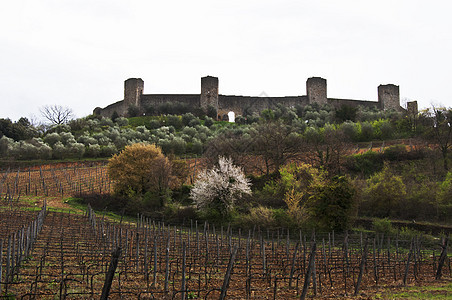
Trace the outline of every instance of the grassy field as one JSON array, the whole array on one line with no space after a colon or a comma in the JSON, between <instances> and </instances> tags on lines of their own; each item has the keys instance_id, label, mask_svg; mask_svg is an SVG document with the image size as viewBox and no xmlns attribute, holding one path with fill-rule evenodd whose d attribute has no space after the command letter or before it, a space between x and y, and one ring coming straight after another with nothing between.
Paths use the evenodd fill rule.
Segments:
<instances>
[{"instance_id":1,"label":"grassy field","mask_svg":"<svg viewBox=\"0 0 452 300\"><path fill-rule=\"evenodd\" d=\"M433 282L423 286L412 286L400 288L388 288L375 294L374 299L452 299L452 281L449 280L445 281Z\"/></svg>"}]
</instances>

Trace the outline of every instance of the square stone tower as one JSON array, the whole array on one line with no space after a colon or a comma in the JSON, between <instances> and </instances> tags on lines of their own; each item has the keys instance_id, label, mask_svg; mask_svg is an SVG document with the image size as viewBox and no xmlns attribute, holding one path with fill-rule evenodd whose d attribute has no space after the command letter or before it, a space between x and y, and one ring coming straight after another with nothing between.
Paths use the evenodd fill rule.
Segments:
<instances>
[{"instance_id":1,"label":"square stone tower","mask_svg":"<svg viewBox=\"0 0 452 300\"><path fill-rule=\"evenodd\" d=\"M411 101L406 103L407 105L407 111L409 115L417 115L418 113L418 105L417 101Z\"/></svg>"},{"instance_id":2,"label":"square stone tower","mask_svg":"<svg viewBox=\"0 0 452 300\"><path fill-rule=\"evenodd\" d=\"M307 79L306 86L307 95L308 99L308 103L317 103L321 105L327 104L327 80L320 77L312 77Z\"/></svg>"},{"instance_id":3,"label":"square stone tower","mask_svg":"<svg viewBox=\"0 0 452 300\"><path fill-rule=\"evenodd\" d=\"M144 81L140 78L128 78L124 83L124 105L127 109L130 105L134 105L140 107L140 102L141 96L143 93L144 85Z\"/></svg>"},{"instance_id":4,"label":"square stone tower","mask_svg":"<svg viewBox=\"0 0 452 300\"><path fill-rule=\"evenodd\" d=\"M217 77L210 76L206 76L201 78L201 87L200 104L201 108L205 111L207 111L208 107L210 106L214 107L217 112L218 110L219 86L219 82Z\"/></svg>"},{"instance_id":5,"label":"square stone tower","mask_svg":"<svg viewBox=\"0 0 452 300\"><path fill-rule=\"evenodd\" d=\"M388 110L393 109L397 111L400 110L400 101L399 86L392 84L388 84L384 85L379 85L378 88L378 101L382 110Z\"/></svg>"}]
</instances>

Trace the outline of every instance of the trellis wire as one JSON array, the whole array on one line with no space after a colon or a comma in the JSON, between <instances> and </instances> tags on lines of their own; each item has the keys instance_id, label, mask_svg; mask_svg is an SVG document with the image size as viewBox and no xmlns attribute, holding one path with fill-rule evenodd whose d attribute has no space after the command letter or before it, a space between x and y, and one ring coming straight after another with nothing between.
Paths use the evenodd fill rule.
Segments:
<instances>
[{"instance_id":1,"label":"trellis wire","mask_svg":"<svg viewBox=\"0 0 452 300\"><path fill-rule=\"evenodd\" d=\"M120 246L122 250L118 260L117 272L112 282L110 295L123 297L186 298L194 296L201 298L219 298L223 295L240 298L267 297L275 299L284 298L291 299L305 297L309 294L325 296L332 292L332 287L341 285L343 295L360 292L376 285L374 279L378 277L378 285L393 283L395 273L400 279L406 276L405 283L435 277L440 257L428 254L419 237L408 241L397 237L392 239L381 235L377 237L347 234L341 237L334 233L324 235L313 233L309 243L306 234L279 230L262 232L259 227L250 230L242 243L242 230L234 230L229 226L224 232L207 223L190 222L190 227L176 227L138 215L136 224L116 223L97 216L90 207L84 216L79 215L48 212L44 222L46 226L32 248L27 236L37 231L36 225L29 228L20 227L0 243L3 273L14 274L14 282L10 275L1 277L0 286L4 292L7 286L9 295L37 297L57 293L63 297L99 297L110 260L109 254ZM445 257L443 264L443 276L450 276L450 261ZM23 259L21 253L31 255L33 259Z\"/></svg>"}]
</instances>

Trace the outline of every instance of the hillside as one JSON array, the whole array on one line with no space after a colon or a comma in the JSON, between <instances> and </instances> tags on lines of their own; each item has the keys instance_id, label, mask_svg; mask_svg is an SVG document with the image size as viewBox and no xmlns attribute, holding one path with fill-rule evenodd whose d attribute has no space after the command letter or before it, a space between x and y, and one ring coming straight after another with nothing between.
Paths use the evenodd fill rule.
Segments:
<instances>
[{"instance_id":1,"label":"hillside","mask_svg":"<svg viewBox=\"0 0 452 300\"><path fill-rule=\"evenodd\" d=\"M191 113L142 117L110 119L92 116L71 121L67 124L54 127L40 134L25 122L21 123L28 135L10 137L5 129L0 141L3 174L0 193L6 197L40 196L77 197L95 199L95 194L113 198L99 202L106 205L115 198L105 165L105 160L133 143L149 143L158 145L167 156L184 158L188 166L185 183L189 185L194 184L199 171L212 165L219 156L231 157L236 165L240 166L251 179L253 195L237 206L234 222L245 222L244 226L266 222L270 226L318 226L318 221L297 221L287 214L286 189L274 187L280 185L280 168L290 163L305 163L325 173L324 189L335 176L342 176L353 191L353 205L347 215L352 221L355 217L371 217L449 223L452 210L450 199L452 175L447 172L449 157L448 146L443 141L447 131L441 132L441 139L434 140L440 126L432 127L431 124L447 124L447 110L438 115L433 111L425 111L413 117L390 111L342 109L338 110L328 106L311 106L289 109L285 107L263 111L261 115L237 116L235 123L215 121L207 116L196 116ZM209 219L213 216L198 215L189 196L190 186L169 190L171 209L151 209L142 204L126 209L131 214L138 212L174 219L184 215ZM316 194L311 191L303 197L302 204ZM267 221L262 220L263 216L254 217L265 212ZM46 166L40 166L42 158L46 160ZM247 219L240 218L240 214L248 214ZM72 163L61 163L69 159Z\"/></svg>"}]
</instances>

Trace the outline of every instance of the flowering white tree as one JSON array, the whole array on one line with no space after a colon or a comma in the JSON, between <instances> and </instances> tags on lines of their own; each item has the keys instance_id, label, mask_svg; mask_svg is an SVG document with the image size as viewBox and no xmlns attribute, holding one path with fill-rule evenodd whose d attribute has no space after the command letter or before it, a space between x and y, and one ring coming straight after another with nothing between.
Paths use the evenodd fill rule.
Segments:
<instances>
[{"instance_id":1,"label":"flowering white tree","mask_svg":"<svg viewBox=\"0 0 452 300\"><path fill-rule=\"evenodd\" d=\"M245 194L251 194L250 183L249 179L246 178L244 172L240 167L233 165L232 159L219 156L218 165L211 169L200 172L192 189L190 194L199 209L209 207L217 209L223 214L227 214L232 210L235 200L239 199Z\"/></svg>"}]
</instances>

